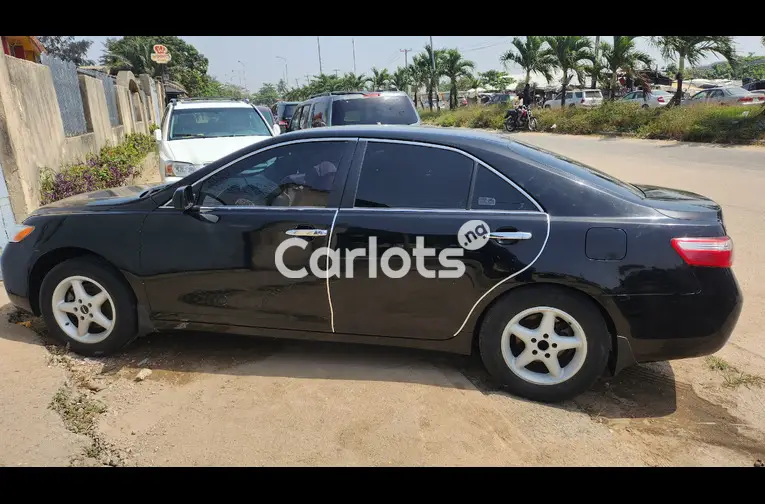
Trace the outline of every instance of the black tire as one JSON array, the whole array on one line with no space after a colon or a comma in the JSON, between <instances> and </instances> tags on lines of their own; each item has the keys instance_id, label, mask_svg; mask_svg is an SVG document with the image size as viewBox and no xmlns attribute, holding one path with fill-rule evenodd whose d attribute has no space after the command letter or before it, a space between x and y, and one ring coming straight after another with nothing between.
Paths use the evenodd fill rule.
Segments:
<instances>
[{"instance_id":1,"label":"black tire","mask_svg":"<svg viewBox=\"0 0 765 504\"><path fill-rule=\"evenodd\" d=\"M482 360L488 371L499 384L515 395L539 402L558 402L573 398L591 388L606 369L611 339L605 320L593 302L582 295L564 290L560 288L543 286L527 288L512 294L512 292L492 306L484 318L479 333L479 347ZM582 328L586 337L587 347L586 357L579 371L567 380L557 384L547 385L535 384L525 380L513 372L504 360L501 349L501 342L503 330L513 317L523 311L538 306L545 306L559 309L573 317Z\"/></svg>"},{"instance_id":2,"label":"black tire","mask_svg":"<svg viewBox=\"0 0 765 504\"><path fill-rule=\"evenodd\" d=\"M514 121L510 120L507 120L504 125L506 130L506 131L511 132L515 130L515 128Z\"/></svg>"},{"instance_id":3,"label":"black tire","mask_svg":"<svg viewBox=\"0 0 765 504\"><path fill-rule=\"evenodd\" d=\"M137 337L137 313L134 295L125 281L113 267L98 257L92 256L83 256L64 261L56 266L45 276L40 289L39 305L50 336L63 344L68 344L72 351L85 356L101 356L113 353L124 347ZM72 276L83 276L98 282L110 294L116 317L116 323L111 333L102 341L95 343L86 343L75 340L62 330L55 318L51 301L54 291L61 281Z\"/></svg>"},{"instance_id":4,"label":"black tire","mask_svg":"<svg viewBox=\"0 0 765 504\"><path fill-rule=\"evenodd\" d=\"M544 108L547 109L551 109L551 106L549 105L545 105Z\"/></svg>"},{"instance_id":5,"label":"black tire","mask_svg":"<svg viewBox=\"0 0 765 504\"><path fill-rule=\"evenodd\" d=\"M649 108L649 105L645 104L640 108L647 109Z\"/></svg>"}]
</instances>

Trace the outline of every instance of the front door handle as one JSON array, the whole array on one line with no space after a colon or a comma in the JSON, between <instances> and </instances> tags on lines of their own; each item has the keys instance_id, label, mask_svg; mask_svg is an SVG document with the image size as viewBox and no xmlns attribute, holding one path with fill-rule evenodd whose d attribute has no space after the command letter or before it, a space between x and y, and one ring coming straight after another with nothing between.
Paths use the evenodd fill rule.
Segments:
<instances>
[{"instance_id":1,"label":"front door handle","mask_svg":"<svg viewBox=\"0 0 765 504\"><path fill-rule=\"evenodd\" d=\"M326 236L328 233L328 231L324 229L292 229L287 231L286 230L286 234L291 236L308 237Z\"/></svg>"},{"instance_id":2,"label":"front door handle","mask_svg":"<svg viewBox=\"0 0 765 504\"><path fill-rule=\"evenodd\" d=\"M490 232L489 237L493 239L501 241L516 240L527 240L532 238L532 234L529 232Z\"/></svg>"}]
</instances>

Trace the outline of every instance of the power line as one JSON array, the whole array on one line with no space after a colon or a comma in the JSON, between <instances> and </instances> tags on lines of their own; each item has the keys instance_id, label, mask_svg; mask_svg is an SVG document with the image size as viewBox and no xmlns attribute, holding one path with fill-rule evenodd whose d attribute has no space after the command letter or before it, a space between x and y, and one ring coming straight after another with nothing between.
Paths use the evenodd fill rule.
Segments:
<instances>
[{"instance_id":1,"label":"power line","mask_svg":"<svg viewBox=\"0 0 765 504\"><path fill-rule=\"evenodd\" d=\"M463 50L460 52L469 52L481 50L485 49L499 45L504 44L508 42L513 38L509 37L501 41L490 44L484 46L471 49Z\"/></svg>"}]
</instances>

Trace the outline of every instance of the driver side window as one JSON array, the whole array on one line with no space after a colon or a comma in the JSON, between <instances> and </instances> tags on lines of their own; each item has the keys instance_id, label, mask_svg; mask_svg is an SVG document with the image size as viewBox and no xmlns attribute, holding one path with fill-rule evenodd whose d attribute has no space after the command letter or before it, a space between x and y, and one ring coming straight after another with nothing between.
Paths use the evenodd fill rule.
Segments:
<instances>
[{"instance_id":1,"label":"driver side window","mask_svg":"<svg viewBox=\"0 0 765 504\"><path fill-rule=\"evenodd\" d=\"M246 158L220 171L204 181L200 187L198 200L201 207L239 206L260 207L278 206L283 207L326 207L336 174L348 142L308 142L276 147Z\"/></svg>"}]
</instances>

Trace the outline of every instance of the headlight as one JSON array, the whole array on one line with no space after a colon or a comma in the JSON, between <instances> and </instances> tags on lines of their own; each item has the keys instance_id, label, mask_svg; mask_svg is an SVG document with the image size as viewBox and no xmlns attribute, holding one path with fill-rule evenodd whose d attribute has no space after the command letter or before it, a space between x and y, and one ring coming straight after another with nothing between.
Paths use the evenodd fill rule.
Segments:
<instances>
[{"instance_id":1,"label":"headlight","mask_svg":"<svg viewBox=\"0 0 765 504\"><path fill-rule=\"evenodd\" d=\"M166 161L164 166L164 173L166 177L184 177L196 171L197 167L193 164L185 162L173 161Z\"/></svg>"}]
</instances>

